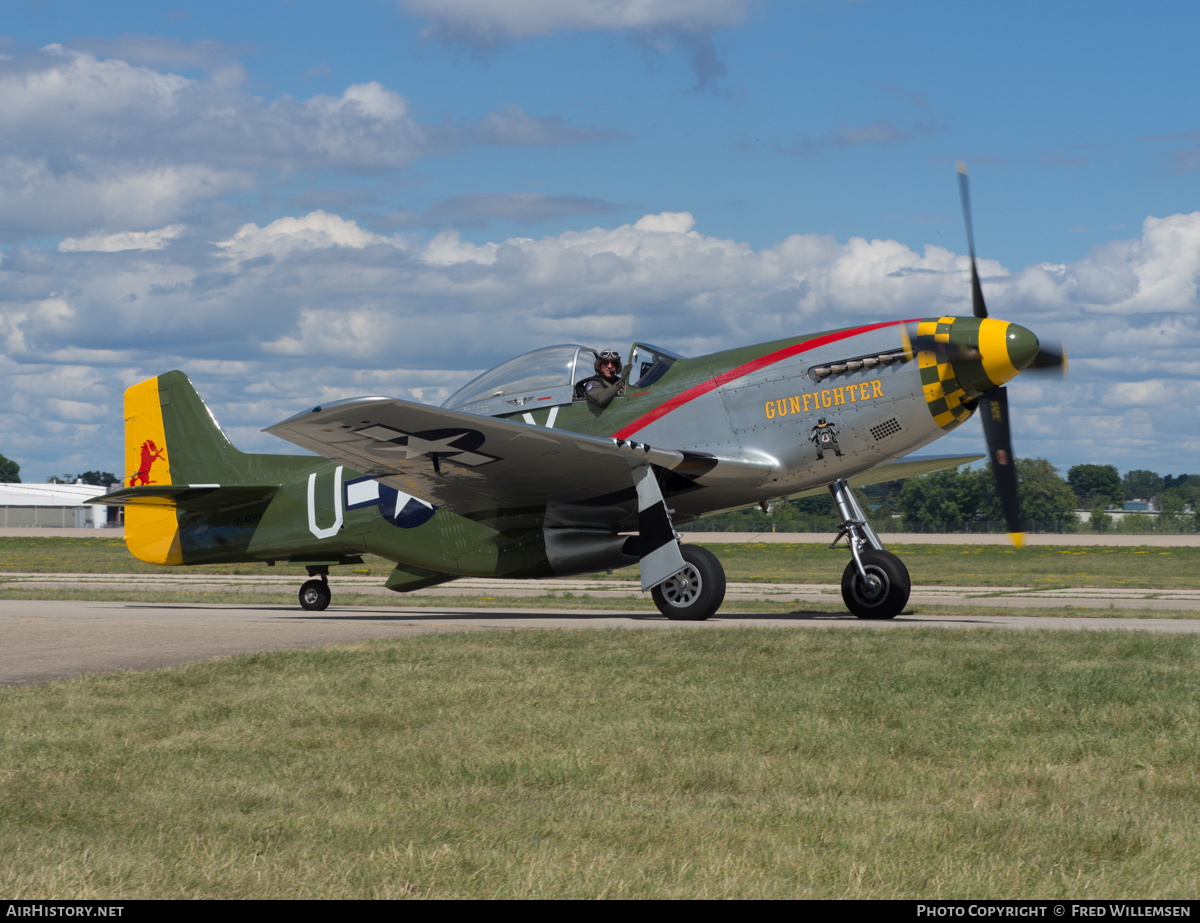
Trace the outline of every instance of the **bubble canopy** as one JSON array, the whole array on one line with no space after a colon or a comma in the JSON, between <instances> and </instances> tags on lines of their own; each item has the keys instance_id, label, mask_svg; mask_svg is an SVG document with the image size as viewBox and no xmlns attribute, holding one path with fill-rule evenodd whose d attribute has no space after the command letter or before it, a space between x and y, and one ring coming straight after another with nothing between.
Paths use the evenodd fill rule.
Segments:
<instances>
[{"instance_id":1,"label":"bubble canopy","mask_svg":"<svg viewBox=\"0 0 1200 923\"><path fill-rule=\"evenodd\" d=\"M571 402L575 383L593 375L597 352L592 348L576 344L561 344L535 350L501 364L475 378L445 401L442 407L495 416ZM633 386L649 387L681 356L648 344L635 343L630 351L630 381Z\"/></svg>"}]
</instances>

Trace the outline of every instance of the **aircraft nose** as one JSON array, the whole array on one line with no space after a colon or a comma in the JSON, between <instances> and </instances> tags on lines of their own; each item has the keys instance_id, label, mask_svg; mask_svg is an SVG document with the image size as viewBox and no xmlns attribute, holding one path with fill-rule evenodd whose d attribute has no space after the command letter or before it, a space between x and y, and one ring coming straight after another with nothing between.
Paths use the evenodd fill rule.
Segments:
<instances>
[{"instance_id":1,"label":"aircraft nose","mask_svg":"<svg viewBox=\"0 0 1200 923\"><path fill-rule=\"evenodd\" d=\"M1040 342L1037 336L1031 331L1017 324L1010 324L1007 338L1010 360L1015 368L1019 371L1028 368L1040 351Z\"/></svg>"},{"instance_id":2,"label":"aircraft nose","mask_svg":"<svg viewBox=\"0 0 1200 923\"><path fill-rule=\"evenodd\" d=\"M1002 385L1039 360L1039 340L1031 331L1016 324L993 318L961 317L922 318L916 325L902 330L902 338L906 353L917 361L925 398L935 422L948 432L968 418L975 408L975 400L996 386ZM1066 361L1059 356L1059 365Z\"/></svg>"},{"instance_id":3,"label":"aircraft nose","mask_svg":"<svg viewBox=\"0 0 1200 923\"><path fill-rule=\"evenodd\" d=\"M1027 367L1038 364L1040 345L1037 337L1029 330L1019 325L994 318L958 317L923 318L902 333L905 348L917 362L926 400L937 424L948 429L958 425L968 417L974 408L973 400L1013 378ZM1048 355L1046 364L1065 364L1062 356Z\"/></svg>"},{"instance_id":4,"label":"aircraft nose","mask_svg":"<svg viewBox=\"0 0 1200 923\"><path fill-rule=\"evenodd\" d=\"M1016 324L996 319L981 319L978 335L978 348L981 358L982 370L988 382L978 381L980 392L992 386L1004 384L1033 362L1039 351L1039 339L1028 329Z\"/></svg>"}]
</instances>

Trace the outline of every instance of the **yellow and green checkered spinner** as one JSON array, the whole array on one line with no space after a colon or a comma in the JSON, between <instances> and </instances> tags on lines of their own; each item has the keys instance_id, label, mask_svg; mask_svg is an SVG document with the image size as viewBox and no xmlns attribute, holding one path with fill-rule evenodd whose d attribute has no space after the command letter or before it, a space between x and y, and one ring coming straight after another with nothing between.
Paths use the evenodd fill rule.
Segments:
<instances>
[{"instance_id":1,"label":"yellow and green checkered spinner","mask_svg":"<svg viewBox=\"0 0 1200 923\"><path fill-rule=\"evenodd\" d=\"M1025 328L999 319L949 316L919 320L911 344L916 356L926 403L935 423L946 432L955 428L971 416L976 406L975 399L993 387L1004 384L1030 363L1039 349L1037 338Z\"/></svg>"}]
</instances>

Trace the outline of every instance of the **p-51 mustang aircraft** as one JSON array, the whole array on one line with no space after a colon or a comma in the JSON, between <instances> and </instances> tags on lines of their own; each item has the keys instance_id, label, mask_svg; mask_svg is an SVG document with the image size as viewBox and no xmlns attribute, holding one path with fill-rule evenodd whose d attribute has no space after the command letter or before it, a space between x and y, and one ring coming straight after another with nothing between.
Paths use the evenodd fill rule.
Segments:
<instances>
[{"instance_id":1,"label":"p-51 mustang aircraft","mask_svg":"<svg viewBox=\"0 0 1200 923\"><path fill-rule=\"evenodd\" d=\"M184 374L176 370L134 385L125 394L126 487L92 501L125 505L127 546L141 560L168 565L284 561L307 566L309 577L298 593L304 609L322 610L330 603L329 567L360 562L365 552L397 562L385 585L400 593L469 576L531 578L583 574L638 564L642 584L668 619L702 620L718 611L726 582L719 560L704 548L681 544L673 526L706 514L828 488L833 495L851 556L842 578L842 595L850 611L861 618L890 619L902 611L911 592L907 569L881 543L849 487L940 470L981 457L903 458L964 422L980 406L1009 531L1021 533L1004 383L1028 367L1063 367L1065 358L1019 325L988 317L976 271L965 172L960 168L972 269L973 316L899 320L809 334L689 359L650 344L633 343L624 366L624 392L604 407L580 397L575 385L598 369L597 353L581 345L561 345L536 350L485 372L437 407L377 396L342 400L311 408L265 430L323 457L241 453L229 442Z\"/></svg>"}]
</instances>

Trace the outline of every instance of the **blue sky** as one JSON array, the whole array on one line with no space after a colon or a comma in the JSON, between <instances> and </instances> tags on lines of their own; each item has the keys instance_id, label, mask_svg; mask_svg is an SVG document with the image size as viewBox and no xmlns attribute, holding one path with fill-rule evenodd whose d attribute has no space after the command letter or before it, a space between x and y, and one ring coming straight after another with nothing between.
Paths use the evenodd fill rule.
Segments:
<instances>
[{"instance_id":1,"label":"blue sky","mask_svg":"<svg viewBox=\"0 0 1200 923\"><path fill-rule=\"evenodd\" d=\"M120 465L121 392L128 384L175 366L188 372L240 446L261 451L287 450L257 430L314 401L373 392L437 402L477 371L528 348L563 341L654 341L690 353L889 317L970 311L954 161L970 164L977 243L991 312L1068 344L1071 379L1014 384L1017 453L1047 457L1061 468L1089 461L1170 473L1199 470L1197 277L1200 272L1200 117L1194 104L1195 4L856 2L750 2L746 0L396 0L337 5L308 2L91 4L49 1L7 5L0 26L0 362L0 452L20 462L25 479ZM944 451L970 451L982 442L975 423L937 444Z\"/></svg>"}]
</instances>

